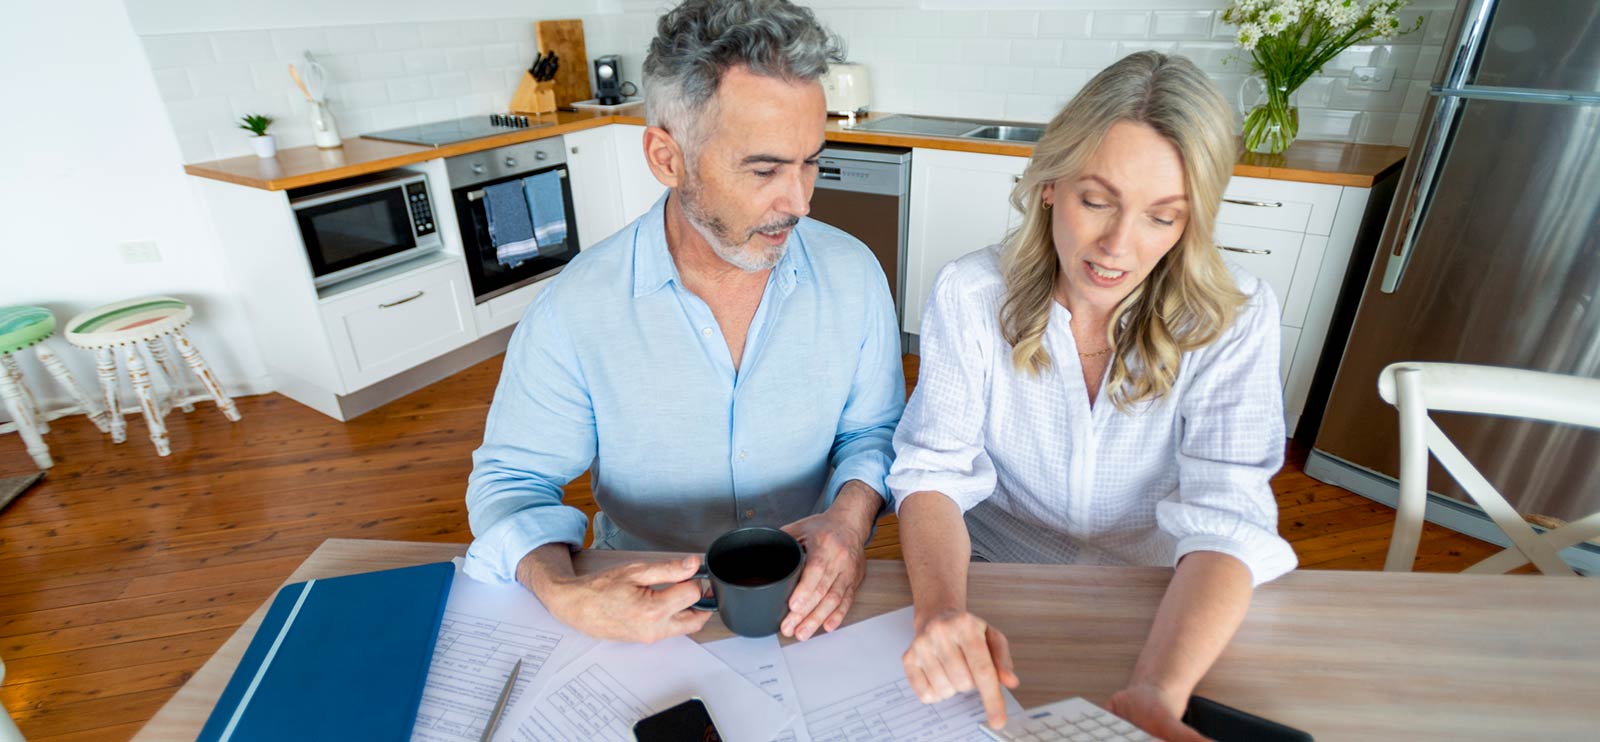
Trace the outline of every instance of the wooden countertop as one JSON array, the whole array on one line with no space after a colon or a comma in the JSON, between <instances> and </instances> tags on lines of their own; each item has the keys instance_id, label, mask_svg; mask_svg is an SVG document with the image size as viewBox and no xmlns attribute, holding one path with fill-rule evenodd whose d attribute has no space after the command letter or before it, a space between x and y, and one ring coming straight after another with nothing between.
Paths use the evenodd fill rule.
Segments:
<instances>
[{"instance_id":1,"label":"wooden countertop","mask_svg":"<svg viewBox=\"0 0 1600 742\"><path fill-rule=\"evenodd\" d=\"M1197 690L1198 694L1310 732L1320 741L1391 739L1592 739L1600 717L1591 694L1600 684L1600 636L1592 629L1600 603L1600 589L1592 579L1570 576L1434 574L1298 570L1256 589L1246 620ZM1173 571L1160 568L1001 564L971 564L968 604L1007 633L1022 684L1014 693L1025 708L1077 695L1101 704L1127 680ZM195 738L261 621L269 600L227 641L134 738L136 742ZM466 545L332 539L323 543L287 581L292 582L448 560L463 553ZM846 624L909 605L909 586L902 562L871 559ZM574 560L577 571L584 574L645 555L584 550ZM723 639L728 633L715 617L694 639Z\"/></svg>"},{"instance_id":2,"label":"wooden countertop","mask_svg":"<svg viewBox=\"0 0 1600 742\"><path fill-rule=\"evenodd\" d=\"M557 112L552 124L438 147L419 146L359 138L346 139L342 148L325 151L312 146L282 149L274 159L248 156L184 165L189 174L267 190L282 190L333 181L442 157L449 157L616 123L644 125L641 116ZM1241 154L1234 175L1343 186L1368 187L1401 165L1407 152L1405 147L1301 140L1282 155ZM1032 144L864 131L844 127L841 119L829 119L825 137L831 142L914 148L926 148L1023 157L1032 156ZM876 113L859 120L866 121L894 114Z\"/></svg>"}]
</instances>

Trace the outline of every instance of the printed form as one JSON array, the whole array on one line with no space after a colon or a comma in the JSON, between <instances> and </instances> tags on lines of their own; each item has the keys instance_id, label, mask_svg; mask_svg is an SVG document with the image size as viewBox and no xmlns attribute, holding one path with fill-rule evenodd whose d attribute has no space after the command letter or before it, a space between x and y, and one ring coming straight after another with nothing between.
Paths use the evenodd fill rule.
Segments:
<instances>
[{"instance_id":1,"label":"printed form","mask_svg":"<svg viewBox=\"0 0 1600 742\"><path fill-rule=\"evenodd\" d=\"M538 693L526 695L507 711L495 736L495 742L633 742L632 726L639 720L696 696L704 701L722 737L729 740L771 740L793 722L788 709L691 639L679 636L652 644L600 643L556 672Z\"/></svg>"},{"instance_id":2,"label":"printed form","mask_svg":"<svg viewBox=\"0 0 1600 742\"><path fill-rule=\"evenodd\" d=\"M785 707L786 711L794 720L790 727L781 730L771 742L813 742L800 711L800 706L788 665L776 636L758 639L737 637L707 643L702 646Z\"/></svg>"},{"instance_id":3,"label":"printed form","mask_svg":"<svg viewBox=\"0 0 1600 742\"><path fill-rule=\"evenodd\" d=\"M555 620L532 593L515 584L483 584L463 574L459 557L455 561L456 569L411 739L415 742L478 742L514 664L520 659L524 663L507 705L513 703L536 682L597 642Z\"/></svg>"},{"instance_id":4,"label":"printed form","mask_svg":"<svg viewBox=\"0 0 1600 742\"><path fill-rule=\"evenodd\" d=\"M812 742L987 742L992 739L978 728L986 718L977 692L959 695L933 705L922 704L905 678L901 657L914 636L912 608L907 607L783 648ZM1023 709L1004 687L1008 712L1017 713Z\"/></svg>"}]
</instances>

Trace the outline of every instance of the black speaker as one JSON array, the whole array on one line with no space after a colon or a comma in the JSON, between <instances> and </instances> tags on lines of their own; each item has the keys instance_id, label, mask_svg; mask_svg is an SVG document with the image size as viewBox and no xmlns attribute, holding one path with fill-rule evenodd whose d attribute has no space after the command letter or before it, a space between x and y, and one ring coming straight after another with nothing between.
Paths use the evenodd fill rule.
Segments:
<instances>
[{"instance_id":1,"label":"black speaker","mask_svg":"<svg viewBox=\"0 0 1600 742\"><path fill-rule=\"evenodd\" d=\"M606 55L595 59L593 63L596 83L596 93L597 103L604 105L617 105L624 102L624 97L622 91L623 83L621 79L620 59L618 55Z\"/></svg>"}]
</instances>

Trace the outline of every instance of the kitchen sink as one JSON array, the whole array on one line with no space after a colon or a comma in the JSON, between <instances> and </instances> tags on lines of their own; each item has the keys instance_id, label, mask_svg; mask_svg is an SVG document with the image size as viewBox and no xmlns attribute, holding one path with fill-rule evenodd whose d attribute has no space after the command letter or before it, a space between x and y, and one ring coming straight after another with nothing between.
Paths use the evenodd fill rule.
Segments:
<instances>
[{"instance_id":1,"label":"kitchen sink","mask_svg":"<svg viewBox=\"0 0 1600 742\"><path fill-rule=\"evenodd\" d=\"M855 126L855 130L876 131L931 136L937 136L1019 142L1037 142L1042 134L1043 127L1014 125L976 120L952 119L903 115L894 115L885 118L862 123Z\"/></svg>"},{"instance_id":2,"label":"kitchen sink","mask_svg":"<svg viewBox=\"0 0 1600 742\"><path fill-rule=\"evenodd\" d=\"M1044 130L1038 127L1022 126L1006 126L988 125L967 133L961 136L971 138L990 139L1003 141L1038 142Z\"/></svg>"}]
</instances>

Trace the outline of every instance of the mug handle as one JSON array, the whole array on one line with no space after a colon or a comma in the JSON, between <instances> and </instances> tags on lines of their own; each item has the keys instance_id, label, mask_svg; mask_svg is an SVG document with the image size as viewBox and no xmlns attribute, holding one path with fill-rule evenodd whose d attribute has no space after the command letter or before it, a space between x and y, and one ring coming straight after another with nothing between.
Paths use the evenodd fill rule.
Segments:
<instances>
[{"instance_id":1,"label":"mug handle","mask_svg":"<svg viewBox=\"0 0 1600 742\"><path fill-rule=\"evenodd\" d=\"M718 600L714 592L714 584L711 588L713 595L705 596L691 606L692 610L708 612L718 611ZM690 579L701 580L709 580L710 576L707 558L703 558L702 562L697 571Z\"/></svg>"}]
</instances>

